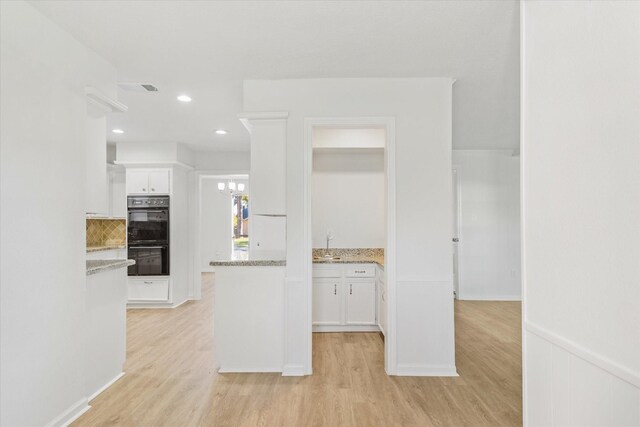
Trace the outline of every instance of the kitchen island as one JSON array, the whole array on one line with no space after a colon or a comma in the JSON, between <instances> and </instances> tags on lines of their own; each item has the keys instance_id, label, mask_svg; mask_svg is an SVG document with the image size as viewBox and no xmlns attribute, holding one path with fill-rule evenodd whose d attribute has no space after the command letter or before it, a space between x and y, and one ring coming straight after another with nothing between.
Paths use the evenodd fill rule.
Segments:
<instances>
[{"instance_id":1,"label":"kitchen island","mask_svg":"<svg viewBox=\"0 0 640 427\"><path fill-rule=\"evenodd\" d=\"M216 362L219 366L219 372L282 372L284 352L284 298L285 260L225 260L209 262L215 269L214 300L214 344Z\"/></svg>"}]
</instances>

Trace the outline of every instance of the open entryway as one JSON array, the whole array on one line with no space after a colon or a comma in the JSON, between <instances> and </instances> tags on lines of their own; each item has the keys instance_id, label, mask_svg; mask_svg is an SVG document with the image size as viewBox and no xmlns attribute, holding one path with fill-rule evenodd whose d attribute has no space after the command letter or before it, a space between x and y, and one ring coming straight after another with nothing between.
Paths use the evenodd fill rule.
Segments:
<instances>
[{"instance_id":1,"label":"open entryway","mask_svg":"<svg viewBox=\"0 0 640 427\"><path fill-rule=\"evenodd\" d=\"M249 176L245 174L203 174L198 175L196 193L197 197L196 242L196 293L201 291L203 281L210 280L210 276L213 270L209 263L214 260L243 260L248 258L248 251L250 239L249 208Z\"/></svg>"},{"instance_id":2,"label":"open entryway","mask_svg":"<svg viewBox=\"0 0 640 427\"><path fill-rule=\"evenodd\" d=\"M324 361L329 353L341 359L349 352L360 355L362 364L389 374L390 366L387 362L393 353L392 305L393 297L390 287L393 282L395 223L393 215L395 195L387 192L394 177L393 158L393 119L375 118L334 119L306 119L307 178L306 195L307 247L309 251L309 271L310 337L311 354L319 357L309 367L314 366L317 372L323 376L336 374Z\"/></svg>"}]
</instances>

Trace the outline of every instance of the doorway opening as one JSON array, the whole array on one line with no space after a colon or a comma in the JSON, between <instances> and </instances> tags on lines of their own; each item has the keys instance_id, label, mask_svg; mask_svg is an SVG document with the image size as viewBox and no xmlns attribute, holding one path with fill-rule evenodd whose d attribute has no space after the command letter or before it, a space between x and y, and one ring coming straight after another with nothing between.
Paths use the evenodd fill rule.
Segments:
<instances>
[{"instance_id":1,"label":"doorway opening","mask_svg":"<svg viewBox=\"0 0 640 427\"><path fill-rule=\"evenodd\" d=\"M231 197L232 225L233 229L232 236L232 259L240 260L244 260L248 259L249 251L249 196L246 194L236 194Z\"/></svg>"},{"instance_id":2,"label":"doorway opening","mask_svg":"<svg viewBox=\"0 0 640 427\"><path fill-rule=\"evenodd\" d=\"M214 269L208 264L215 260L239 260L248 259L248 251L250 235L249 212L249 174L200 174L197 179L197 199L195 240L196 250L195 280L194 298L198 299L200 295L203 281L211 280L210 276Z\"/></svg>"},{"instance_id":3,"label":"doorway opening","mask_svg":"<svg viewBox=\"0 0 640 427\"><path fill-rule=\"evenodd\" d=\"M388 374L394 374L395 344L394 324L395 320L395 180L394 121L390 118L341 118L337 119L305 119L306 158L305 215L307 232L305 239L308 250L309 354L308 374L312 374L312 361L314 345L318 346L317 357L340 353L346 348L342 344L368 349L365 353ZM327 366L322 358L316 366Z\"/></svg>"}]
</instances>

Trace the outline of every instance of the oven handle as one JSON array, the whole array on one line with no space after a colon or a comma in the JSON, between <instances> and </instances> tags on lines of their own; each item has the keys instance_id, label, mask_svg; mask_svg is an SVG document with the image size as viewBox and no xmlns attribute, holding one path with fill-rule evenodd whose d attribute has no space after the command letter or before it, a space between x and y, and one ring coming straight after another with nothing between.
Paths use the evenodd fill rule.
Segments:
<instances>
[{"instance_id":1,"label":"oven handle","mask_svg":"<svg viewBox=\"0 0 640 427\"><path fill-rule=\"evenodd\" d=\"M137 210L130 210L129 214L130 213L134 212L138 213L140 212L153 213L168 213L167 210L152 210L144 209L141 209Z\"/></svg>"},{"instance_id":2,"label":"oven handle","mask_svg":"<svg viewBox=\"0 0 640 427\"><path fill-rule=\"evenodd\" d=\"M169 245L163 245L159 246L130 246L129 249L161 249L166 247Z\"/></svg>"}]
</instances>

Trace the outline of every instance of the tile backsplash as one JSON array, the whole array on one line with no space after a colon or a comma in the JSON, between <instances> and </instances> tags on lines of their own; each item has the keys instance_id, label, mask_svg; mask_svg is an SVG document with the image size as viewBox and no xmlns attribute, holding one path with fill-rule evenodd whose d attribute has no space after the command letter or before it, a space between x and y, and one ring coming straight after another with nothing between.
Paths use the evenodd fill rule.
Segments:
<instances>
[{"instance_id":1,"label":"tile backsplash","mask_svg":"<svg viewBox=\"0 0 640 427\"><path fill-rule=\"evenodd\" d=\"M86 247L126 245L126 219L102 219L88 218L86 221Z\"/></svg>"}]
</instances>

